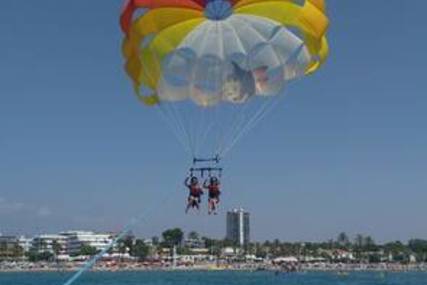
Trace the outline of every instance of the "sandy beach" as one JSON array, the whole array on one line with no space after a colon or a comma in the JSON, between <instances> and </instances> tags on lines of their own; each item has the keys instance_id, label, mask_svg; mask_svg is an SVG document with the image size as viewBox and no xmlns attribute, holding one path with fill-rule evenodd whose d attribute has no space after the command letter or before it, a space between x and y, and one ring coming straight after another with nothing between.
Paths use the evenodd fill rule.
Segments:
<instances>
[{"instance_id":1,"label":"sandy beach","mask_svg":"<svg viewBox=\"0 0 427 285\"><path fill-rule=\"evenodd\" d=\"M234 270L247 271L277 271L281 272L306 271L331 271L342 272L365 271L405 272L427 272L427 263L405 264L388 263L368 264L354 264L332 263L292 264L285 266L278 266L270 264L249 264L245 263L227 264L219 265L211 263L192 265L181 265L174 267L170 264L152 264L133 262L124 262L120 263L112 262L99 262L91 271L99 271L112 272L121 271L230 271ZM0 272L71 272L76 271L83 266L83 263L69 263L23 262L2 262L0 265Z\"/></svg>"}]
</instances>

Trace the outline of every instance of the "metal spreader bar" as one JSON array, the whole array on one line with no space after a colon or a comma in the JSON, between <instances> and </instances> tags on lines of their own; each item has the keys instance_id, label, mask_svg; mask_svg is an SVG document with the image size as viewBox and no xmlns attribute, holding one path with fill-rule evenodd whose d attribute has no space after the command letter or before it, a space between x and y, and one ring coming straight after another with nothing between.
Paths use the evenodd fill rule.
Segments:
<instances>
[{"instance_id":1,"label":"metal spreader bar","mask_svg":"<svg viewBox=\"0 0 427 285\"><path fill-rule=\"evenodd\" d=\"M205 176L205 173L207 173L209 177L216 174L219 177L223 176L222 175L223 168L219 167L200 167L196 168L190 168L190 173L192 177L194 174L194 172L196 172L200 173L200 176L203 177Z\"/></svg>"},{"instance_id":2,"label":"metal spreader bar","mask_svg":"<svg viewBox=\"0 0 427 285\"><path fill-rule=\"evenodd\" d=\"M219 155L214 156L216 157L210 158L198 158L194 157L193 160L193 164L195 164L205 162L215 162L217 165L220 161L221 160Z\"/></svg>"}]
</instances>

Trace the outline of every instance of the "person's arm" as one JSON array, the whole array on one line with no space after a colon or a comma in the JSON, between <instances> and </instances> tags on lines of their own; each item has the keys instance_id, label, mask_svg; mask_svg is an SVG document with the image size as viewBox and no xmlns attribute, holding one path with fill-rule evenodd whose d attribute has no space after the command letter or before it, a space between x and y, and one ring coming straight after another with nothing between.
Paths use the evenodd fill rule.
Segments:
<instances>
[{"instance_id":1,"label":"person's arm","mask_svg":"<svg viewBox=\"0 0 427 285\"><path fill-rule=\"evenodd\" d=\"M207 189L208 187L208 179L207 179L204 181L203 188Z\"/></svg>"},{"instance_id":2,"label":"person's arm","mask_svg":"<svg viewBox=\"0 0 427 285\"><path fill-rule=\"evenodd\" d=\"M187 177L184 182L184 184L187 188L188 187L190 186L189 181L190 177Z\"/></svg>"}]
</instances>

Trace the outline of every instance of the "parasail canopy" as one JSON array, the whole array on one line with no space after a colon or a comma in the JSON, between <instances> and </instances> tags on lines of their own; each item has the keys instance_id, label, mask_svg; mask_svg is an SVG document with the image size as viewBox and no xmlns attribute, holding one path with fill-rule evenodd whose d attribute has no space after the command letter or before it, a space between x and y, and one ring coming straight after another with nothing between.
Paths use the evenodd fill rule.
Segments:
<instances>
[{"instance_id":1,"label":"parasail canopy","mask_svg":"<svg viewBox=\"0 0 427 285\"><path fill-rule=\"evenodd\" d=\"M138 98L146 105L158 107L182 143L193 157L204 156L224 156L244 134L248 132L275 104L284 91L288 82L315 72L325 61L329 51L326 35L329 22L325 12L325 0L131 0L126 2L121 17L121 26L124 33L123 50L126 71L131 79Z\"/></svg>"}]
</instances>

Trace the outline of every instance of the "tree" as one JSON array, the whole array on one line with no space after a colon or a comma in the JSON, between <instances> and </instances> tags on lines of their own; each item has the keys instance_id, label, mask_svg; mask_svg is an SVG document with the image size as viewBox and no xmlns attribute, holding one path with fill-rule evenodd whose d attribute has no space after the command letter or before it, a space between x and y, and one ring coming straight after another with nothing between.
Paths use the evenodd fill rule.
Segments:
<instances>
[{"instance_id":1,"label":"tree","mask_svg":"<svg viewBox=\"0 0 427 285\"><path fill-rule=\"evenodd\" d=\"M182 255L190 255L191 253L191 249L185 246L183 247L179 247L177 250L177 254Z\"/></svg>"},{"instance_id":2,"label":"tree","mask_svg":"<svg viewBox=\"0 0 427 285\"><path fill-rule=\"evenodd\" d=\"M219 240L212 239L205 237L201 238L203 239L206 247L207 248L209 249L211 254L217 256L218 256L221 254L221 250L223 247L223 241Z\"/></svg>"},{"instance_id":3,"label":"tree","mask_svg":"<svg viewBox=\"0 0 427 285\"><path fill-rule=\"evenodd\" d=\"M361 249L364 245L364 236L361 234L357 234L354 241L354 246L357 248Z\"/></svg>"},{"instance_id":4,"label":"tree","mask_svg":"<svg viewBox=\"0 0 427 285\"><path fill-rule=\"evenodd\" d=\"M286 251L285 244L282 248L282 245L279 239L275 239L270 246L271 246L271 252L273 256L277 257L281 255L287 255L283 252Z\"/></svg>"},{"instance_id":5,"label":"tree","mask_svg":"<svg viewBox=\"0 0 427 285\"><path fill-rule=\"evenodd\" d=\"M57 256L60 254L60 253L62 249L62 246L57 242L59 241L54 240L52 244L52 249L56 257Z\"/></svg>"},{"instance_id":6,"label":"tree","mask_svg":"<svg viewBox=\"0 0 427 285\"><path fill-rule=\"evenodd\" d=\"M337 238L337 242L339 246L344 247L348 247L350 245L350 241L348 235L344 232L343 232L339 234Z\"/></svg>"},{"instance_id":7,"label":"tree","mask_svg":"<svg viewBox=\"0 0 427 285\"><path fill-rule=\"evenodd\" d=\"M354 243L354 249L356 257L359 261L362 257L362 253L364 244L364 240L365 240L363 235L359 234L357 234Z\"/></svg>"},{"instance_id":8,"label":"tree","mask_svg":"<svg viewBox=\"0 0 427 285\"><path fill-rule=\"evenodd\" d=\"M394 261L405 261L409 251L407 247L399 241L394 241L396 242L391 242L384 245L383 247L386 253L392 254Z\"/></svg>"},{"instance_id":9,"label":"tree","mask_svg":"<svg viewBox=\"0 0 427 285\"><path fill-rule=\"evenodd\" d=\"M150 250L148 246L145 244L143 240L139 239L137 239L134 244L131 251L131 255L138 258L139 261L145 260L148 255Z\"/></svg>"},{"instance_id":10,"label":"tree","mask_svg":"<svg viewBox=\"0 0 427 285\"><path fill-rule=\"evenodd\" d=\"M33 250L28 253L28 258L30 262L48 261L52 260L53 256L53 254L52 253L47 251L41 252L40 253L36 251Z\"/></svg>"},{"instance_id":11,"label":"tree","mask_svg":"<svg viewBox=\"0 0 427 285\"><path fill-rule=\"evenodd\" d=\"M154 246L160 245L159 244L159 237L155 236L153 237L152 238L152 242Z\"/></svg>"},{"instance_id":12,"label":"tree","mask_svg":"<svg viewBox=\"0 0 427 285\"><path fill-rule=\"evenodd\" d=\"M366 236L365 238L364 236L363 247L364 251L369 251L371 252L376 251L378 250L378 246L376 244L374 240L371 236Z\"/></svg>"},{"instance_id":13,"label":"tree","mask_svg":"<svg viewBox=\"0 0 427 285\"><path fill-rule=\"evenodd\" d=\"M93 256L97 254L98 252L98 250L94 247L87 245L83 245L80 250L79 255L89 256Z\"/></svg>"},{"instance_id":14,"label":"tree","mask_svg":"<svg viewBox=\"0 0 427 285\"><path fill-rule=\"evenodd\" d=\"M413 251L416 253L427 252L427 240L415 239L411 239L408 243L408 247Z\"/></svg>"},{"instance_id":15,"label":"tree","mask_svg":"<svg viewBox=\"0 0 427 285\"><path fill-rule=\"evenodd\" d=\"M120 254L124 254L128 252L132 252L132 249L134 245L134 239L133 235L129 235L118 241L117 246L118 250Z\"/></svg>"},{"instance_id":16,"label":"tree","mask_svg":"<svg viewBox=\"0 0 427 285\"><path fill-rule=\"evenodd\" d=\"M123 245L128 249L131 250L134 245L134 237L129 235L130 236L125 237L122 241Z\"/></svg>"},{"instance_id":17,"label":"tree","mask_svg":"<svg viewBox=\"0 0 427 285\"><path fill-rule=\"evenodd\" d=\"M197 232L193 231L191 231L188 235L188 239L193 240L198 240L199 238L199 234Z\"/></svg>"},{"instance_id":18,"label":"tree","mask_svg":"<svg viewBox=\"0 0 427 285\"><path fill-rule=\"evenodd\" d=\"M184 233L183 232L180 228L173 228L175 229L170 229L163 232L162 235L164 241L166 245L170 247L175 246L181 245L183 240Z\"/></svg>"},{"instance_id":19,"label":"tree","mask_svg":"<svg viewBox=\"0 0 427 285\"><path fill-rule=\"evenodd\" d=\"M211 248L215 246L216 246L217 242L216 240L206 237L204 237L202 238L205 244L206 248Z\"/></svg>"},{"instance_id":20,"label":"tree","mask_svg":"<svg viewBox=\"0 0 427 285\"><path fill-rule=\"evenodd\" d=\"M256 243L255 246L255 255L258 257L262 258L266 258L268 254L268 249L264 247L264 246L259 243Z\"/></svg>"},{"instance_id":21,"label":"tree","mask_svg":"<svg viewBox=\"0 0 427 285\"><path fill-rule=\"evenodd\" d=\"M417 259L422 262L423 262L427 261L427 240L413 239L411 239L408 243L408 245L409 249L417 255Z\"/></svg>"}]
</instances>

